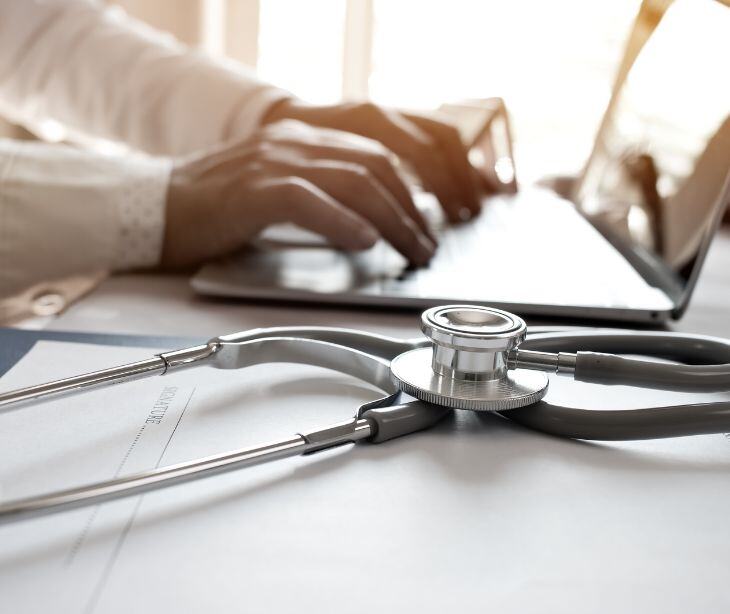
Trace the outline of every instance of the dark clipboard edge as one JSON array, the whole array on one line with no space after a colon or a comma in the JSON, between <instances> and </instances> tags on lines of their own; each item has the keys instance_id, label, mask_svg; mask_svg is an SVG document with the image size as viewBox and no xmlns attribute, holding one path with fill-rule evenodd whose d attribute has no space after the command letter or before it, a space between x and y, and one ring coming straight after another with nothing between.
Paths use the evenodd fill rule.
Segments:
<instances>
[{"instance_id":1,"label":"dark clipboard edge","mask_svg":"<svg viewBox=\"0 0 730 614\"><path fill-rule=\"evenodd\" d=\"M191 337L165 336L126 335L64 331L28 330L0 327L0 377L4 374L29 352L36 342L43 340L113 346L134 347L150 347L168 349L174 349L199 344L208 340L206 339Z\"/></svg>"}]
</instances>

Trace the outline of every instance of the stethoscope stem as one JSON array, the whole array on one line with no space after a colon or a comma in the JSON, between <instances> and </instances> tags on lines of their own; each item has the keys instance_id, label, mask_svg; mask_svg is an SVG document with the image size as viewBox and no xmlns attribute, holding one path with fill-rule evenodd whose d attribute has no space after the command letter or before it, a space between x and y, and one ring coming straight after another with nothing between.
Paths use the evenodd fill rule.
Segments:
<instances>
[{"instance_id":1,"label":"stethoscope stem","mask_svg":"<svg viewBox=\"0 0 730 614\"><path fill-rule=\"evenodd\" d=\"M523 350L515 350L509 353L507 361L508 368L513 369L519 368L546 372L565 375L573 375L575 371L577 359L577 354L561 352L555 353L539 351Z\"/></svg>"}]
</instances>

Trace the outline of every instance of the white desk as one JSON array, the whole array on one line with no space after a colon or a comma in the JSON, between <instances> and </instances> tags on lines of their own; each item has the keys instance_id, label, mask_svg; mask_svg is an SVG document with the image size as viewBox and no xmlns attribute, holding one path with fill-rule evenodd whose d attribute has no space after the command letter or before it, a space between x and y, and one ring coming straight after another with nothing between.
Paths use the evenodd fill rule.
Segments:
<instances>
[{"instance_id":1,"label":"white desk","mask_svg":"<svg viewBox=\"0 0 730 614\"><path fill-rule=\"evenodd\" d=\"M417 313L407 311L392 312L361 309L308 308L291 305L206 300L195 295L189 287L187 277L155 275L121 275L109 279L91 294L49 324L49 329L94 332L212 336L259 326L302 325L322 325L343 326L410 336L419 334ZM725 230L714 242L688 312L681 321L670 325L671 329L730 337L730 231Z\"/></svg>"},{"instance_id":2,"label":"white desk","mask_svg":"<svg viewBox=\"0 0 730 614\"><path fill-rule=\"evenodd\" d=\"M166 603L178 610L309 611L528 612L730 612L730 528L730 441L722 436L620 444L595 444L556 439L525 431L497 417L460 413L429 432L378 446L365 446L285 463L267 473L226 475L209 480L192 502L185 485L144 503L154 512L134 531L127 555L145 550L139 546L162 535L171 551L154 551L128 582L159 583L158 605ZM189 292L185 279L156 276L122 276L110 280L52 324L55 329L206 336L257 326L293 324L343 325L407 336L418 332L415 314L202 301ZM295 412L298 420L319 407L330 385L338 403L357 395L339 380L280 369L237 377L222 394L247 399L256 406L247 414L232 413L219 403L215 409L230 425L229 439L253 420L257 426L274 412ZM726 235L714 246L688 316L673 328L730 336L730 236ZM599 401L610 406L645 402L655 394L631 390L599 390L562 381L551 390L583 404ZM215 570L200 568L201 554L240 568L240 583L223 582ZM200 515L215 514L215 528L195 529ZM117 591L134 591L120 584Z\"/></svg>"}]
</instances>

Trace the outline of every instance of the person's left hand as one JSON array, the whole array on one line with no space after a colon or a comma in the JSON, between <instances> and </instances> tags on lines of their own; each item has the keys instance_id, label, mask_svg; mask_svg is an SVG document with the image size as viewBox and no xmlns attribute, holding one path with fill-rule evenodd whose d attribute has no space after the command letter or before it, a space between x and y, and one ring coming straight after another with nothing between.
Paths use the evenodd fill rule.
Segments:
<instances>
[{"instance_id":1,"label":"person's left hand","mask_svg":"<svg viewBox=\"0 0 730 614\"><path fill-rule=\"evenodd\" d=\"M351 103L329 106L314 106L295 100L286 100L274 106L264 118L264 124L284 119L295 119L312 125L350 132L377 140L398 156L411 164L425 187L436 195L451 222L466 221L480 211L478 176L469 162L466 149L456 128L449 123L433 118L390 110L370 103Z\"/></svg>"}]
</instances>

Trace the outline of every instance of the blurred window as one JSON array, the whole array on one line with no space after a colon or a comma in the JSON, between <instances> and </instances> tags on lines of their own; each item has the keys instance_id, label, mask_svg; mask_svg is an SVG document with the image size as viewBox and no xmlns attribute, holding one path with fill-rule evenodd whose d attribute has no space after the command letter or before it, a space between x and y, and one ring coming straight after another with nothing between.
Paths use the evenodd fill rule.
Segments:
<instances>
[{"instance_id":1,"label":"blurred window","mask_svg":"<svg viewBox=\"0 0 730 614\"><path fill-rule=\"evenodd\" d=\"M332 103L345 99L370 97L380 104L425 109L467 98L504 97L512 117L518 173L523 181L554 173L577 173L587 157L602 114L609 99L611 85L640 0L606 0L598 3L581 0L360 0L155 0L106 0L123 5L131 13L213 53L225 53L256 68L261 76L314 103Z\"/></svg>"},{"instance_id":2,"label":"blurred window","mask_svg":"<svg viewBox=\"0 0 730 614\"><path fill-rule=\"evenodd\" d=\"M430 110L445 102L468 98L503 96L512 115L518 169L523 180L551 173L578 173L589 152L633 19L639 7L639 0L614 0L610 2L512 0L420 0L261 0L259 73L313 102L333 102L343 97L343 81L364 81L367 95L380 104ZM364 70L360 58L346 49L346 38L358 36L357 26L370 33L370 40L361 43L369 57L364 75L352 75L347 72ZM366 18L354 24L346 16L348 10ZM357 65L344 65L343 58Z\"/></svg>"}]
</instances>

